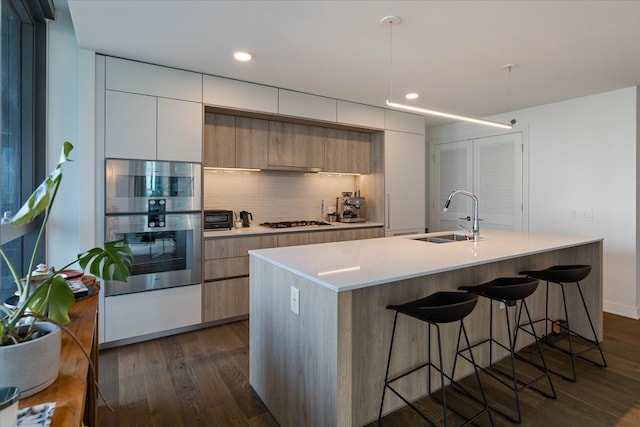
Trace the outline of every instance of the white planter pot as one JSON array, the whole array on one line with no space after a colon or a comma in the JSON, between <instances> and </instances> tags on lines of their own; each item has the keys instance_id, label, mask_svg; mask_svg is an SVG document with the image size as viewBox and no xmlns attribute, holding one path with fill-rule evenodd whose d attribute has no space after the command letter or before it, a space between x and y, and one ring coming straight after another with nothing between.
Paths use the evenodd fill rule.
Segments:
<instances>
[{"instance_id":1,"label":"white planter pot","mask_svg":"<svg viewBox=\"0 0 640 427\"><path fill-rule=\"evenodd\" d=\"M4 388L0 388L0 426L15 426L17 421L18 400L19 396L19 389L16 387L6 387Z\"/></svg>"},{"instance_id":2,"label":"white planter pot","mask_svg":"<svg viewBox=\"0 0 640 427\"><path fill-rule=\"evenodd\" d=\"M42 390L52 384L57 378L60 366L61 330L58 326L48 322L39 322L36 326L39 330L47 331L46 335L33 340L18 344L0 347L0 388L14 386L20 388L20 399L25 398Z\"/></svg>"}]
</instances>

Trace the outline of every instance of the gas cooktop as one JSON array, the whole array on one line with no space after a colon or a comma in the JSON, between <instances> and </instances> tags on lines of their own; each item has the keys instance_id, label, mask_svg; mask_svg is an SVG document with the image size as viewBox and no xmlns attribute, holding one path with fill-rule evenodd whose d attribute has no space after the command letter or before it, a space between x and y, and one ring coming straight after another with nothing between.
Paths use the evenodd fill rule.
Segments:
<instances>
[{"instance_id":1,"label":"gas cooktop","mask_svg":"<svg viewBox=\"0 0 640 427\"><path fill-rule=\"evenodd\" d=\"M333 225L327 222L311 220L302 220L298 221L293 221L271 222L266 222L259 225L272 228L289 228L293 227L316 226L320 226Z\"/></svg>"}]
</instances>

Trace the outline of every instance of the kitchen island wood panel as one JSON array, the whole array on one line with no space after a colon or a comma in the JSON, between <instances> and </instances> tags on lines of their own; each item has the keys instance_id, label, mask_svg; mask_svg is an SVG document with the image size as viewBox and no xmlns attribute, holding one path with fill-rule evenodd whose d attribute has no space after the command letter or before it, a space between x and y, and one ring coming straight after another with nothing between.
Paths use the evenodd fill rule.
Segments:
<instances>
[{"instance_id":1,"label":"kitchen island wood panel","mask_svg":"<svg viewBox=\"0 0 640 427\"><path fill-rule=\"evenodd\" d=\"M514 276L524 269L541 269L556 264L591 264L592 272L582 283L589 310L594 320L598 336L602 339L602 241L595 239L548 239L509 239L507 233L498 232L485 242L460 242L441 245L420 242L423 249L410 239L406 241L383 239L343 243L296 248L299 257L292 257L289 248L251 252L250 311L252 322L250 341L250 382L281 426L358 426L367 424L377 417L394 314L385 308L389 304L403 303L442 290L456 290L460 285L479 284L497 277ZM396 356L391 366L391 374L403 371L425 360L425 325L410 318L401 318L397 346L408 350ZM472 341L488 337L489 300L480 299L475 310L465 321ZM346 271L356 255L349 258L349 251L364 253L371 261L362 260L359 270L372 269L381 273L386 269L406 273L393 273L382 281L363 282L359 287L352 282L371 277L366 271ZM578 309L579 297L574 289L569 288L571 325L583 333L587 327L585 317ZM404 381L405 393L414 399L424 394L426 378L424 374ZM534 319L544 315L544 287L542 283L528 301ZM451 361L457 336L452 325L444 325L444 357ZM290 311L290 287L299 289L300 314L296 315ZM500 359L506 354L494 353L494 361L488 361L488 351L479 351L473 354L483 366ZM551 317L561 318L559 293L551 295ZM407 259L405 268L386 265L411 256L398 249L403 246L416 253L413 259ZM385 401L384 413L404 405L398 398ZM456 374L463 377L471 372L471 366L462 364ZM422 257L427 268L420 273L411 271ZM523 334L519 339L518 348L532 342L532 338ZM497 326L493 331L500 338L507 337L504 327ZM397 260L385 251L390 248L399 253ZM341 257L345 262L341 273L337 262ZM326 258L335 252L339 254L332 260ZM431 252L434 260L427 260Z\"/></svg>"}]
</instances>

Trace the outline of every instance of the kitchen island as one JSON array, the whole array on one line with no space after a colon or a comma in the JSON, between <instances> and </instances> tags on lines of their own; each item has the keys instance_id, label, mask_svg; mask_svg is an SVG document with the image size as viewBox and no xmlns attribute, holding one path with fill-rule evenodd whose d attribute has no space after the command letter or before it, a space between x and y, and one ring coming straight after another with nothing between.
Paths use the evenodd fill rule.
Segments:
<instances>
[{"instance_id":1,"label":"kitchen island","mask_svg":"<svg viewBox=\"0 0 640 427\"><path fill-rule=\"evenodd\" d=\"M281 426L361 426L377 418L394 314L385 308L388 304L399 304L442 290L456 290L458 286L479 284L497 277L512 276L523 270L541 269L558 264L590 264L592 272L583 282L583 291L600 340L602 336L602 239L514 232L499 230L483 230L480 240L434 243L416 239L445 233L438 233L258 250L250 251L250 383ZM396 348L408 350L397 353L391 366L391 375L417 365L425 359L426 325L411 319L401 318ZM488 300L480 299L475 310L465 321L472 340L488 337ZM568 290L572 327L580 333L586 333L586 316L578 310L578 295ZM417 398L425 393L426 376L415 375L405 381L401 388L407 395ZM443 329L444 360L452 360L457 336L455 324L448 324ZM534 319L544 315L544 288L542 284L528 301ZM562 318L558 295L551 292L551 318ZM385 414L403 405L398 398L385 400ZM482 365L489 365L488 351L479 350L473 354ZM471 367L463 364L458 371L461 377L471 373ZM498 326L493 335L506 338L506 331ZM532 338L523 336L518 347L526 345ZM494 362L507 355L494 352Z\"/></svg>"}]
</instances>

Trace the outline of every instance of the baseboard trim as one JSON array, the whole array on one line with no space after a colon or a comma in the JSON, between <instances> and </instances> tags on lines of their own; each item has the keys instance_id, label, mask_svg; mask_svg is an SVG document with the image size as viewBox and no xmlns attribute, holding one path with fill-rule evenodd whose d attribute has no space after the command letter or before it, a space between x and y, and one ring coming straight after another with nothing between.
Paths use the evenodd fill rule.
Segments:
<instances>
[{"instance_id":1,"label":"baseboard trim","mask_svg":"<svg viewBox=\"0 0 640 427\"><path fill-rule=\"evenodd\" d=\"M604 301L603 304L603 311L605 312L614 314L630 318L637 320L640 319L640 307L627 306L615 303Z\"/></svg>"}]
</instances>

